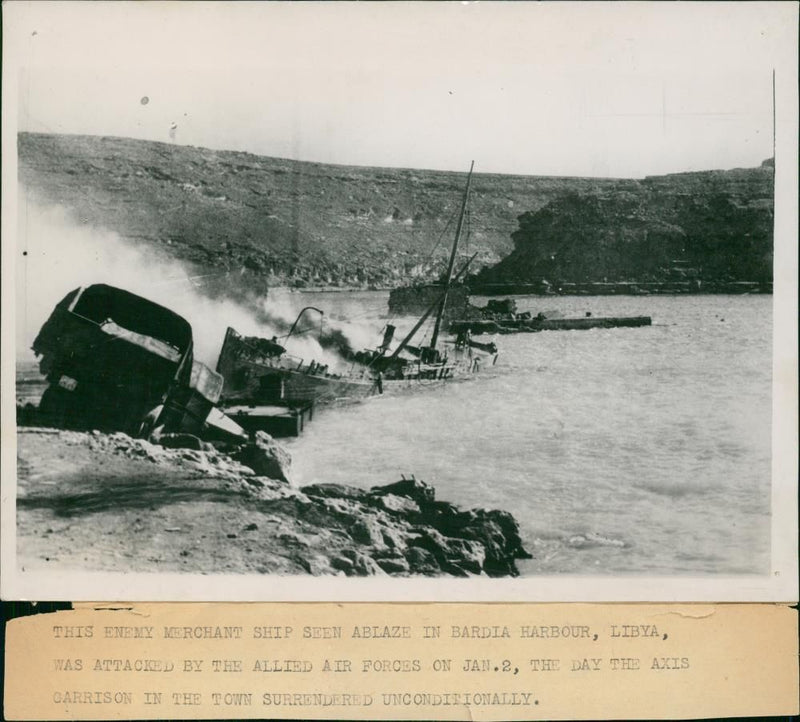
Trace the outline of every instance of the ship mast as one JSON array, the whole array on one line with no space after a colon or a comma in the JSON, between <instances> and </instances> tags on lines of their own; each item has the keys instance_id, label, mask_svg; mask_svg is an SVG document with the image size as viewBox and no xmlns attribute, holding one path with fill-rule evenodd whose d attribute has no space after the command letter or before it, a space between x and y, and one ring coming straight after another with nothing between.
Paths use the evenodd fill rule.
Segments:
<instances>
[{"instance_id":1,"label":"ship mast","mask_svg":"<svg viewBox=\"0 0 800 722\"><path fill-rule=\"evenodd\" d=\"M451 283L454 265L458 246L461 234L468 201L472 174L474 166L474 159L470 167L455 236L449 260L441 302L437 314L432 335L430 346L432 348L436 348L441 322L447 302L448 293Z\"/></svg>"},{"instance_id":2,"label":"ship mast","mask_svg":"<svg viewBox=\"0 0 800 722\"><path fill-rule=\"evenodd\" d=\"M390 355L389 360L396 358L402 350L406 347L422 325L428 318L435 308L439 306L442 297L440 295L429 308L425 312L412 329L402 341L394 352ZM454 280L458 280L467 270L471 263L477 255L477 252L469 258L454 277Z\"/></svg>"}]
</instances>

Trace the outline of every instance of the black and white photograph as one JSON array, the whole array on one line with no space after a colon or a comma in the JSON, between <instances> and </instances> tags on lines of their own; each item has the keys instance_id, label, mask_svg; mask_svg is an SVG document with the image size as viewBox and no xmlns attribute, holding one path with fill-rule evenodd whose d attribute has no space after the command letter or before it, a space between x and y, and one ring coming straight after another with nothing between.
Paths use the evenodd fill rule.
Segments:
<instances>
[{"instance_id":1,"label":"black and white photograph","mask_svg":"<svg viewBox=\"0 0 800 722\"><path fill-rule=\"evenodd\" d=\"M4 5L3 120L3 596L63 599L411 599L571 601L772 601L796 593L797 551L797 5L790 3L530 3L526 2L340 3L16 3Z\"/></svg>"}]
</instances>

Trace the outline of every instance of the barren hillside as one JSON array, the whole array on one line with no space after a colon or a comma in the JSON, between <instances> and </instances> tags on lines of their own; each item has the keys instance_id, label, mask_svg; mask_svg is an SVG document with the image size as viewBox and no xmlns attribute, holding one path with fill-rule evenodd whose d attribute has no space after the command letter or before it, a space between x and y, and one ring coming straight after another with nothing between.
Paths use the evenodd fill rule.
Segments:
<instances>
[{"instance_id":1,"label":"barren hillside","mask_svg":"<svg viewBox=\"0 0 800 722\"><path fill-rule=\"evenodd\" d=\"M435 279L444 267L467 173L327 165L124 138L23 133L19 135L20 181L37 202L63 205L78 221L166 251L171 256L197 265L213 290L253 289L263 292L268 286L384 288ZM684 272L709 280L771 281L772 246L773 168L769 160L759 168L674 174L637 180L475 174L463 257L478 252L472 272L482 269L479 284L534 283L542 279L578 282L663 280Z\"/></svg>"},{"instance_id":2,"label":"barren hillside","mask_svg":"<svg viewBox=\"0 0 800 722\"><path fill-rule=\"evenodd\" d=\"M82 222L117 232L124 237L167 249L170 255L221 271L247 270L252 283L309 286L388 287L437 276L445 264L470 160L465 153L464 173L326 165L123 138L22 133L19 137L20 181L37 200L66 206ZM475 174L468 237L462 253L480 252L475 268L497 262L512 250L511 236L521 212L537 209L566 192L609 191L631 187L633 181Z\"/></svg>"}]
</instances>

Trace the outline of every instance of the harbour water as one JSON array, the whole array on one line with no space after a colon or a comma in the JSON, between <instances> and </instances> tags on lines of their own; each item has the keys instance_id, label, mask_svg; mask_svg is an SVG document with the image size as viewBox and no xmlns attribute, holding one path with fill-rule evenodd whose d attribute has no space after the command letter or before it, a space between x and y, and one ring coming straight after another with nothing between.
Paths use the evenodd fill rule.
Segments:
<instances>
[{"instance_id":1,"label":"harbour water","mask_svg":"<svg viewBox=\"0 0 800 722\"><path fill-rule=\"evenodd\" d=\"M320 411L301 437L290 442L296 482L328 481L364 486L387 483L412 474L435 485L438 497L465 507L483 506L510 510L519 521L525 543L535 558L520 564L522 575L555 574L724 575L767 572L770 552L771 379L772 296L517 297L519 310L558 312L565 316L651 315L653 327L531 333L497 337L501 352L496 365L463 382L375 398L360 404ZM387 293L310 293L307 300L334 317L355 319L379 329L385 321Z\"/></svg>"}]
</instances>

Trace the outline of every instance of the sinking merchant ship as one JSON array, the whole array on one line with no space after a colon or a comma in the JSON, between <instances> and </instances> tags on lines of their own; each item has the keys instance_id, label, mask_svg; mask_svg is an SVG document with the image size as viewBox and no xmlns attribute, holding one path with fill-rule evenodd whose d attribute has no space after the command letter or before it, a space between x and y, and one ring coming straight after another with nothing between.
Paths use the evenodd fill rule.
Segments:
<instances>
[{"instance_id":1,"label":"sinking merchant ship","mask_svg":"<svg viewBox=\"0 0 800 722\"><path fill-rule=\"evenodd\" d=\"M444 348L438 343L450 284L465 274L472 257L454 275L453 271L472 175L470 168L446 278L440 294L401 341L395 345L395 326L387 324L379 347L362 351L340 350L347 369L340 373L315 360L306 361L288 353L286 346L305 311L313 307L303 309L282 344L275 338L246 337L228 328L215 371L194 359L192 327L184 318L166 308L127 291L100 283L72 290L57 305L32 344L48 384L37 409L36 423L64 428L122 431L134 436L181 432L212 440L231 440L261 429L280 436L299 434L305 422L313 417L313 404L362 398L399 387L438 384L478 371L487 360L496 361L496 346L474 342L465 332ZM428 319L434 318L430 342L416 346L412 342Z\"/></svg>"},{"instance_id":2,"label":"sinking merchant ship","mask_svg":"<svg viewBox=\"0 0 800 722\"><path fill-rule=\"evenodd\" d=\"M472 341L469 333L459 334L444 351L440 338L443 318L451 285L465 274L474 256L465 262L457 272L453 273L468 200L472 173L470 168L444 283L415 325L395 347L395 327L390 324L385 327L382 341L377 348L343 353L343 360L349 367L341 373L330 369L328 365L295 357L287 352L287 347L302 315L312 306L302 310L286 337L280 340L243 336L232 328L228 329L216 368L224 379L222 398L225 410L244 426L252 425L261 405L323 403L362 398L400 388L441 383L476 372L487 363L496 361L498 348L492 343L484 344ZM429 319L434 319L429 343L418 345L411 343Z\"/></svg>"}]
</instances>

